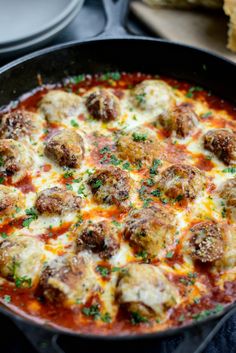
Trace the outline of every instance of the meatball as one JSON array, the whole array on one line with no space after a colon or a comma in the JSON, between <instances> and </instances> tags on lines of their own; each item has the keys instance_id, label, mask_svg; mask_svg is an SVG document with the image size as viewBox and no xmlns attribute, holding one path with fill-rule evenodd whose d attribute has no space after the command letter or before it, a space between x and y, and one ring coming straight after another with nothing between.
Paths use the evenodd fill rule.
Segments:
<instances>
[{"instance_id":1,"label":"meatball","mask_svg":"<svg viewBox=\"0 0 236 353\"><path fill-rule=\"evenodd\" d=\"M43 130L43 121L39 115L34 113L23 110L17 110L6 114L2 117L0 125L0 138L7 139L11 139L18 140L27 136L31 138L36 134Z\"/></svg>"},{"instance_id":2,"label":"meatball","mask_svg":"<svg viewBox=\"0 0 236 353\"><path fill-rule=\"evenodd\" d=\"M162 172L158 181L157 182L157 187L163 192L164 192L166 196L177 201L184 200L192 200L196 198L199 193L203 190L205 180L203 172L197 168L189 165L180 164L176 164L178 165L173 165L167 168Z\"/></svg>"},{"instance_id":3,"label":"meatball","mask_svg":"<svg viewBox=\"0 0 236 353\"><path fill-rule=\"evenodd\" d=\"M208 150L212 152L221 160L227 165L236 163L236 136L231 130L223 129L215 129L207 132L204 136L204 147Z\"/></svg>"},{"instance_id":4,"label":"meatball","mask_svg":"<svg viewBox=\"0 0 236 353\"><path fill-rule=\"evenodd\" d=\"M177 137L182 138L184 138L192 133L196 127L198 123L198 117L197 115L189 104L183 104L176 106L172 109L160 115L159 118L160 123L166 130L171 132L175 132Z\"/></svg>"},{"instance_id":5,"label":"meatball","mask_svg":"<svg viewBox=\"0 0 236 353\"><path fill-rule=\"evenodd\" d=\"M40 192L37 198L35 206L39 213L44 214L57 214L61 215L67 212L71 212L80 210L81 198L75 195L73 191L67 190L57 187L53 187L44 190Z\"/></svg>"},{"instance_id":6,"label":"meatball","mask_svg":"<svg viewBox=\"0 0 236 353\"><path fill-rule=\"evenodd\" d=\"M221 258L223 254L224 250L223 231L217 223L210 221L205 221L207 222L202 222L195 225L190 229L191 233L190 245L191 253L192 257L196 260L198 260L204 263L209 262L213 262Z\"/></svg>"},{"instance_id":7,"label":"meatball","mask_svg":"<svg viewBox=\"0 0 236 353\"><path fill-rule=\"evenodd\" d=\"M20 143L14 140L10 139L2 139L0 142L0 172L5 173L8 175L12 176L13 182L17 182L26 176L28 171L32 166L32 157L29 148L22 142Z\"/></svg>"},{"instance_id":8,"label":"meatball","mask_svg":"<svg viewBox=\"0 0 236 353\"><path fill-rule=\"evenodd\" d=\"M225 201L225 207L229 216L231 217L234 222L236 219L236 177L232 178L231 178L225 182L221 186L219 190L219 194Z\"/></svg>"},{"instance_id":9,"label":"meatball","mask_svg":"<svg viewBox=\"0 0 236 353\"><path fill-rule=\"evenodd\" d=\"M151 317L155 316L159 318L164 318L167 309L174 306L179 300L179 295L176 289L165 276L160 269L153 265L133 263L127 266L120 274L116 292L119 303L126 307L130 312L137 313L146 317Z\"/></svg>"},{"instance_id":10,"label":"meatball","mask_svg":"<svg viewBox=\"0 0 236 353\"><path fill-rule=\"evenodd\" d=\"M110 226L104 221L93 223L89 221L84 224L77 237L77 247L78 251L84 250L89 250L100 255L101 258L108 259L116 253L119 248L119 244L114 234L116 233L114 228Z\"/></svg>"},{"instance_id":11,"label":"meatball","mask_svg":"<svg viewBox=\"0 0 236 353\"><path fill-rule=\"evenodd\" d=\"M120 105L119 100L114 94L110 92L106 89L98 89L94 91L87 97L86 102L86 106L90 114L94 119L101 120L105 122L106 122L117 119L119 117L120 113Z\"/></svg>"},{"instance_id":12,"label":"meatball","mask_svg":"<svg viewBox=\"0 0 236 353\"><path fill-rule=\"evenodd\" d=\"M87 254L80 254L68 259L64 258L55 260L46 267L42 273L40 280L40 289L44 297L51 302L63 302L70 305L80 302L81 303L85 303L88 298L98 287L95 273L93 269L93 264L90 258Z\"/></svg>"},{"instance_id":13,"label":"meatball","mask_svg":"<svg viewBox=\"0 0 236 353\"><path fill-rule=\"evenodd\" d=\"M81 106L81 98L77 95L73 93L68 93L63 91L57 90L52 90L45 95L42 99L39 105L39 110L50 123L59 123L65 118L78 116L80 114Z\"/></svg>"},{"instance_id":14,"label":"meatball","mask_svg":"<svg viewBox=\"0 0 236 353\"><path fill-rule=\"evenodd\" d=\"M131 246L133 246L138 250L145 250L149 256L153 257L158 256L161 249L165 248L173 242L173 238L175 233L175 218L173 214L163 206L153 206L147 208L135 210L131 211L128 216L125 224L124 235L125 239L128 239Z\"/></svg>"},{"instance_id":15,"label":"meatball","mask_svg":"<svg viewBox=\"0 0 236 353\"><path fill-rule=\"evenodd\" d=\"M126 135L121 136L118 140L117 145L117 149L119 157L130 162L139 166L140 165L144 167L150 166L155 158L158 156L159 143L156 137L145 130L143 131L134 131Z\"/></svg>"},{"instance_id":16,"label":"meatball","mask_svg":"<svg viewBox=\"0 0 236 353\"><path fill-rule=\"evenodd\" d=\"M17 236L13 235L7 239L1 242L0 247L0 272L2 276L9 279L14 280L19 282L21 286L25 286L27 287L35 284L38 280L38 274L42 268L43 262L43 244L36 238L21 235Z\"/></svg>"},{"instance_id":17,"label":"meatball","mask_svg":"<svg viewBox=\"0 0 236 353\"><path fill-rule=\"evenodd\" d=\"M150 112L157 110L161 110L161 111L169 109L175 102L175 99L173 91L169 85L163 81L159 80L146 80L138 84L137 84L133 91L133 101L136 106L141 109Z\"/></svg>"},{"instance_id":18,"label":"meatball","mask_svg":"<svg viewBox=\"0 0 236 353\"><path fill-rule=\"evenodd\" d=\"M0 215L11 215L15 213L16 212L16 208L22 206L23 200L23 195L16 189L12 187L8 187L6 186L0 185Z\"/></svg>"},{"instance_id":19,"label":"meatball","mask_svg":"<svg viewBox=\"0 0 236 353\"><path fill-rule=\"evenodd\" d=\"M102 169L97 171L89 178L88 183L95 199L98 203L113 204L120 206L124 206L124 202L129 198L130 187L130 183L128 175L126 172L118 168L110 168Z\"/></svg>"},{"instance_id":20,"label":"meatball","mask_svg":"<svg viewBox=\"0 0 236 353\"><path fill-rule=\"evenodd\" d=\"M45 148L45 152L46 156L54 160L61 166L66 166L72 168L79 168L84 157L84 145L82 137L78 133L74 131L68 130L61 130L50 138L47 142Z\"/></svg>"}]
</instances>

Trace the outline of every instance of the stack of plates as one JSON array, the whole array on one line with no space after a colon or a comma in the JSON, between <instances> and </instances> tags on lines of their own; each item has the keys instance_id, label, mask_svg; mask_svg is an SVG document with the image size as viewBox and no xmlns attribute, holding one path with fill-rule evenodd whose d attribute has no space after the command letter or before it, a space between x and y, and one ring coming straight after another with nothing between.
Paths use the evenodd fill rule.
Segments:
<instances>
[{"instance_id":1,"label":"stack of plates","mask_svg":"<svg viewBox=\"0 0 236 353\"><path fill-rule=\"evenodd\" d=\"M4 0L0 0L0 57L7 55L16 54L34 49L43 45L64 29L75 17L83 4L84 0Z\"/></svg>"}]
</instances>

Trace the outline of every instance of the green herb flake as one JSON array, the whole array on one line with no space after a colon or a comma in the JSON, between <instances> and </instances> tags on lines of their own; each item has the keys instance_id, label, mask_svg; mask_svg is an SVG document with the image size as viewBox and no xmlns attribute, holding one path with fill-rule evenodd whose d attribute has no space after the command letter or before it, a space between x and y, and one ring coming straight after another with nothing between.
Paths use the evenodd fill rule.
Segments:
<instances>
[{"instance_id":1,"label":"green herb flake","mask_svg":"<svg viewBox=\"0 0 236 353\"><path fill-rule=\"evenodd\" d=\"M83 81L85 81L86 78L84 74L79 74L81 75L78 75L72 78L71 81L72 83L77 84Z\"/></svg>"},{"instance_id":2,"label":"green herb flake","mask_svg":"<svg viewBox=\"0 0 236 353\"><path fill-rule=\"evenodd\" d=\"M81 184L78 189L77 194L78 192L78 195L85 197L87 197L87 195L85 191L86 191L86 186L83 184Z\"/></svg>"},{"instance_id":3,"label":"green herb flake","mask_svg":"<svg viewBox=\"0 0 236 353\"><path fill-rule=\"evenodd\" d=\"M167 258L171 259L173 257L174 253L172 251L168 251L170 252L167 252L166 257Z\"/></svg>"},{"instance_id":4,"label":"green herb flake","mask_svg":"<svg viewBox=\"0 0 236 353\"><path fill-rule=\"evenodd\" d=\"M146 93L143 93L136 95L135 98L139 104L141 104L145 103L145 99Z\"/></svg>"},{"instance_id":5,"label":"green herb flake","mask_svg":"<svg viewBox=\"0 0 236 353\"><path fill-rule=\"evenodd\" d=\"M34 207L27 209L26 208L25 212L27 216L30 216L24 220L22 224L23 224L23 227L30 227L28 226L32 223L31 222L38 219L38 214L37 210Z\"/></svg>"},{"instance_id":6,"label":"green herb flake","mask_svg":"<svg viewBox=\"0 0 236 353\"><path fill-rule=\"evenodd\" d=\"M10 303L11 301L11 296L9 295L4 295L4 297L3 298L5 303Z\"/></svg>"},{"instance_id":7,"label":"green herb flake","mask_svg":"<svg viewBox=\"0 0 236 353\"><path fill-rule=\"evenodd\" d=\"M228 167L222 170L223 173L233 173L231 174L236 173L236 167Z\"/></svg>"},{"instance_id":8,"label":"green herb flake","mask_svg":"<svg viewBox=\"0 0 236 353\"><path fill-rule=\"evenodd\" d=\"M204 310L198 313L193 315L192 317L193 319L198 321L206 318L211 315L213 315L221 312L224 308L224 306L220 304L217 304L214 309Z\"/></svg>"},{"instance_id":9,"label":"green herb flake","mask_svg":"<svg viewBox=\"0 0 236 353\"><path fill-rule=\"evenodd\" d=\"M79 125L73 118L70 122L72 127L79 127Z\"/></svg>"},{"instance_id":10,"label":"green herb flake","mask_svg":"<svg viewBox=\"0 0 236 353\"><path fill-rule=\"evenodd\" d=\"M91 317L95 320L97 320L100 316L100 312L99 307L96 303L95 305L91 305L90 307L85 307L82 309L82 313L86 316Z\"/></svg>"},{"instance_id":11,"label":"green herb flake","mask_svg":"<svg viewBox=\"0 0 236 353\"><path fill-rule=\"evenodd\" d=\"M115 155L111 155L110 159L110 163L115 166L117 166L117 165L121 164L122 161L118 159Z\"/></svg>"},{"instance_id":12,"label":"green herb flake","mask_svg":"<svg viewBox=\"0 0 236 353\"><path fill-rule=\"evenodd\" d=\"M161 160L157 159L154 159L151 167L149 171L150 171L150 175L154 175L158 174L158 167L162 165L162 164Z\"/></svg>"},{"instance_id":13,"label":"green herb flake","mask_svg":"<svg viewBox=\"0 0 236 353\"><path fill-rule=\"evenodd\" d=\"M189 98L192 98L194 93L197 92L201 91L204 89L198 86L194 86L192 87L188 90L188 91L185 96Z\"/></svg>"},{"instance_id":14,"label":"green herb flake","mask_svg":"<svg viewBox=\"0 0 236 353\"><path fill-rule=\"evenodd\" d=\"M32 285L32 280L31 278L26 276L21 276L23 277L17 277L13 278L15 279L15 284L17 288L22 288L25 284L30 288Z\"/></svg>"},{"instance_id":15,"label":"green herb flake","mask_svg":"<svg viewBox=\"0 0 236 353\"><path fill-rule=\"evenodd\" d=\"M93 188L98 189L103 185L103 184L102 180L98 179L92 184L92 186Z\"/></svg>"},{"instance_id":16,"label":"green herb flake","mask_svg":"<svg viewBox=\"0 0 236 353\"><path fill-rule=\"evenodd\" d=\"M2 156L0 154L0 167L4 165L4 161Z\"/></svg>"},{"instance_id":17,"label":"green herb flake","mask_svg":"<svg viewBox=\"0 0 236 353\"><path fill-rule=\"evenodd\" d=\"M131 322L134 326L135 325L142 323L146 323L148 322L147 318L146 318L142 316L137 312L131 312Z\"/></svg>"},{"instance_id":18,"label":"green herb flake","mask_svg":"<svg viewBox=\"0 0 236 353\"><path fill-rule=\"evenodd\" d=\"M160 189L157 189L153 191L152 190L151 194L156 197L160 197L161 193Z\"/></svg>"},{"instance_id":19,"label":"green herb flake","mask_svg":"<svg viewBox=\"0 0 236 353\"><path fill-rule=\"evenodd\" d=\"M99 272L102 277L107 277L109 275L109 271L110 272L108 268L100 265L99 264L96 268L96 271Z\"/></svg>"},{"instance_id":20,"label":"green herb flake","mask_svg":"<svg viewBox=\"0 0 236 353\"><path fill-rule=\"evenodd\" d=\"M147 134L145 133L140 133L134 132L132 135L133 141L138 142L143 142L147 140Z\"/></svg>"},{"instance_id":21,"label":"green herb flake","mask_svg":"<svg viewBox=\"0 0 236 353\"><path fill-rule=\"evenodd\" d=\"M66 170L66 171L63 175L64 178L67 179L71 177L73 177L73 175L74 171L70 170Z\"/></svg>"},{"instance_id":22,"label":"green herb flake","mask_svg":"<svg viewBox=\"0 0 236 353\"><path fill-rule=\"evenodd\" d=\"M201 119L202 117L204 119L209 117L212 116L212 112L210 111L207 112L201 115Z\"/></svg>"},{"instance_id":23,"label":"green herb flake","mask_svg":"<svg viewBox=\"0 0 236 353\"><path fill-rule=\"evenodd\" d=\"M0 234L3 239L6 239L8 237L7 233L3 232L1 233Z\"/></svg>"},{"instance_id":24,"label":"green herb flake","mask_svg":"<svg viewBox=\"0 0 236 353\"><path fill-rule=\"evenodd\" d=\"M114 225L118 228L120 228L122 226L121 223L120 223L115 220L113 220L112 223Z\"/></svg>"},{"instance_id":25,"label":"green herb flake","mask_svg":"<svg viewBox=\"0 0 236 353\"><path fill-rule=\"evenodd\" d=\"M111 270L111 272L117 272L121 270L121 268L119 267L113 267Z\"/></svg>"},{"instance_id":26,"label":"green herb flake","mask_svg":"<svg viewBox=\"0 0 236 353\"><path fill-rule=\"evenodd\" d=\"M0 177L0 184L3 184L4 180L4 177Z\"/></svg>"},{"instance_id":27,"label":"green herb flake","mask_svg":"<svg viewBox=\"0 0 236 353\"><path fill-rule=\"evenodd\" d=\"M128 171L132 170L131 166L129 162L125 162L124 164L123 162L122 169L126 170L130 170Z\"/></svg>"},{"instance_id":28,"label":"green herb flake","mask_svg":"<svg viewBox=\"0 0 236 353\"><path fill-rule=\"evenodd\" d=\"M103 148L99 150L99 153L103 155L109 152L110 152L110 147L108 146L104 146Z\"/></svg>"},{"instance_id":29,"label":"green herb flake","mask_svg":"<svg viewBox=\"0 0 236 353\"><path fill-rule=\"evenodd\" d=\"M66 184L66 189L69 190L73 190L73 188L71 184Z\"/></svg>"},{"instance_id":30,"label":"green herb flake","mask_svg":"<svg viewBox=\"0 0 236 353\"><path fill-rule=\"evenodd\" d=\"M101 316L101 320L105 323L110 323L112 319L110 314L109 313L105 313L105 314Z\"/></svg>"}]
</instances>

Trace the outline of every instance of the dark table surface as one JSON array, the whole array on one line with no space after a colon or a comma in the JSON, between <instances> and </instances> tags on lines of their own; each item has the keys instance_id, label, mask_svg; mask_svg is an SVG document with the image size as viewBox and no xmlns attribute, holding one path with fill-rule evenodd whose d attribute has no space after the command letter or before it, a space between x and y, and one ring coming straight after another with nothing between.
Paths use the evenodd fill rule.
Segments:
<instances>
[{"instance_id":1,"label":"dark table surface","mask_svg":"<svg viewBox=\"0 0 236 353\"><path fill-rule=\"evenodd\" d=\"M68 27L60 34L51 41L47 46L77 40L93 37L102 32L105 25L105 18L101 0L86 0L82 9L78 15ZM35 351L21 332L16 327L12 321L0 315L0 353L35 353ZM208 346L204 353L236 353L236 316L228 320L228 321ZM151 36L153 34L145 27L130 13L127 20L127 26L130 32L135 34ZM171 341L169 345L162 346L161 352L160 349L160 345L156 345L152 346L148 345L145 353L172 353ZM82 344L79 348L77 353L90 353L91 349L94 350L94 347L88 346ZM139 353L142 345L134 343L133 348L125 351L131 353L135 352ZM6 58L2 61L0 57L0 66L12 60L12 58ZM111 345L111 352L115 353L115 349L114 345ZM183 353L189 353L187 352L180 352ZM72 353L71 351L67 353Z\"/></svg>"}]
</instances>

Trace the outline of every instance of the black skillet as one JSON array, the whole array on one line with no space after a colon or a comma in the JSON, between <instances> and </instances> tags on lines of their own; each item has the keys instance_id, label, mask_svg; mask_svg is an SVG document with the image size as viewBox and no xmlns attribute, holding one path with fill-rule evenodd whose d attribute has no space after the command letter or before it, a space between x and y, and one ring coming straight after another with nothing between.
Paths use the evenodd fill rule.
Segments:
<instances>
[{"instance_id":1,"label":"black skillet","mask_svg":"<svg viewBox=\"0 0 236 353\"><path fill-rule=\"evenodd\" d=\"M0 107L3 108L23 94L32 90L38 86L38 74L40 74L44 84L60 82L63 78L84 73L94 73L110 71L142 72L153 74L164 74L170 77L188 81L203 87L222 97L236 104L236 64L205 51L181 44L167 42L162 40L131 36L124 30L124 25L128 2L127 0L103 0L104 7L107 15L107 24L104 32L96 38L84 41L66 43L38 51L17 60L0 69ZM147 339L152 342L152 348L156 341L168 337L181 334L185 338L174 353L200 353L223 324L236 310L234 303L228 307L220 314L210 316L204 320L184 327L171 329L156 333L121 337L99 337L92 335L71 334L61 330L52 329L45 324L39 326L29 319L21 318L4 306L0 307L0 312L15 319L19 327L27 327L26 333L37 348L42 339L47 341L51 344L43 349L45 353L51 353L58 352L57 340L58 334L71 335L75 339L86 339L90 342L96 340L107 340L103 348L104 353L107 348L111 349L109 342L123 350L122 343L131 352L130 340L136 340L140 338ZM142 341L137 345L142 348Z\"/></svg>"}]
</instances>

